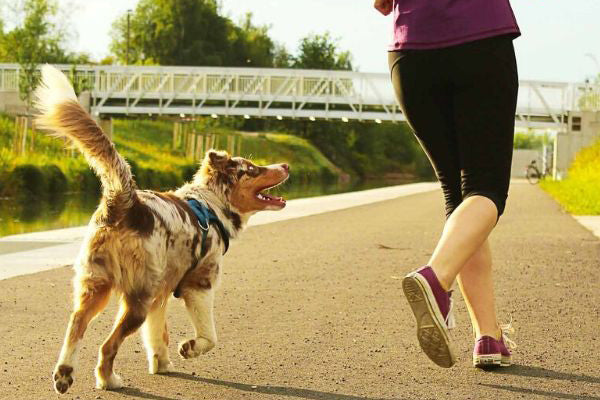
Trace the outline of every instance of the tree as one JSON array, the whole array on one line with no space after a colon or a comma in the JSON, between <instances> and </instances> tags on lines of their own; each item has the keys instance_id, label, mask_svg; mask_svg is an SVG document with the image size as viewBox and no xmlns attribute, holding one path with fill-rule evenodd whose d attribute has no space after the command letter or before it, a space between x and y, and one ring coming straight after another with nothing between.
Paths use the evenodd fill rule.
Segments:
<instances>
[{"instance_id":1,"label":"tree","mask_svg":"<svg viewBox=\"0 0 600 400\"><path fill-rule=\"evenodd\" d=\"M247 13L237 27L232 27L233 35L235 39L232 44L233 65L244 65L254 67L272 67L274 58L274 43L268 34L269 26L257 26L252 23L252 13Z\"/></svg>"},{"instance_id":2,"label":"tree","mask_svg":"<svg viewBox=\"0 0 600 400\"><path fill-rule=\"evenodd\" d=\"M300 43L298 56L294 58L293 67L296 68L314 69L337 70L352 70L352 58L349 51L340 51L338 47L338 40L334 38L327 32L323 34L311 34L302 39Z\"/></svg>"},{"instance_id":3,"label":"tree","mask_svg":"<svg viewBox=\"0 0 600 400\"><path fill-rule=\"evenodd\" d=\"M286 49L285 45L281 44L275 44L274 48L273 63L273 67L278 68L291 68L294 62L294 58Z\"/></svg>"},{"instance_id":4,"label":"tree","mask_svg":"<svg viewBox=\"0 0 600 400\"><path fill-rule=\"evenodd\" d=\"M272 65L274 44L268 35L268 27L253 25L251 14L247 14L238 27L228 18L220 15L217 0L141 0L130 17L129 42L129 59L131 64L188 65L229 66L250 66L263 67ZM111 51L119 62L124 63L127 58L127 15L122 15L113 25Z\"/></svg>"},{"instance_id":5,"label":"tree","mask_svg":"<svg viewBox=\"0 0 600 400\"><path fill-rule=\"evenodd\" d=\"M19 88L22 100L26 101L28 108L31 104L31 94L37 85L39 78L37 71L38 65L42 62L63 62L67 57L60 45L60 39L55 30L50 18L56 14L57 8L53 0L26 0L23 5L24 17L22 23L3 36L3 42L7 53L20 65Z\"/></svg>"},{"instance_id":6,"label":"tree","mask_svg":"<svg viewBox=\"0 0 600 400\"><path fill-rule=\"evenodd\" d=\"M85 54L76 54L67 52L64 47L63 40L64 34L53 21L57 15L58 7L55 0L26 0L15 4L14 9L16 15L23 16L14 22L15 26L13 30L5 33L2 24L0 24L0 62L17 62L20 66L19 89L22 98L29 108L31 104L31 94L37 85L39 78L37 71L39 63L80 63L89 62L89 56Z\"/></svg>"}]
</instances>

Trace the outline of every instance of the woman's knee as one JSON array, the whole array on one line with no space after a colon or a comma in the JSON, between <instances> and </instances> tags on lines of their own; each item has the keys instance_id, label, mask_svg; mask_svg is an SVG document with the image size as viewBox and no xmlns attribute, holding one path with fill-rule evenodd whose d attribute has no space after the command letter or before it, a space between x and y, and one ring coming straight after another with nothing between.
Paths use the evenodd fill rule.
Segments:
<instances>
[{"instance_id":1,"label":"woman's knee","mask_svg":"<svg viewBox=\"0 0 600 400\"><path fill-rule=\"evenodd\" d=\"M498 219L504 213L506 204L507 195L498 192L487 190L473 190L463 194L463 200L476 196L480 196L490 201L495 206L497 213Z\"/></svg>"}]
</instances>

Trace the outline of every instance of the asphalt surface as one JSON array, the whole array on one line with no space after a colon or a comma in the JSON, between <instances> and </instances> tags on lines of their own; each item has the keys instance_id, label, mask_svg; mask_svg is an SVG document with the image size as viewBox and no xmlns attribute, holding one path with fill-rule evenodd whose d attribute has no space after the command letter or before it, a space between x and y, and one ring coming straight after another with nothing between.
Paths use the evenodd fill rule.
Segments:
<instances>
[{"instance_id":1,"label":"asphalt surface","mask_svg":"<svg viewBox=\"0 0 600 400\"><path fill-rule=\"evenodd\" d=\"M84 340L74 384L64 399L149 399L153 400L206 399L309 399L338 400L415 399L571 399L600 400L600 242L538 188L516 183L512 188L507 211L491 239L494 254L499 315L506 322L512 317L516 332L513 338L519 345L514 357L516 365L493 373L472 369L470 355L473 343L468 316L462 299L457 300L457 328L454 332L459 361L452 369L439 369L420 352L414 332L414 322L401 290L401 276L426 262L443 224L441 193L430 192L334 212L250 228L226 255L222 287L217 293L216 316L220 342L212 352L195 360L180 360L175 344L193 333L181 302L172 300L169 313L170 349L176 372L166 376L148 376L145 353L138 333L127 340L116 358L115 369L125 380L126 388L116 392L95 391L93 373L99 345L109 333L116 310L115 301L90 326ZM55 399L51 377L71 308L71 268L58 269L0 281L0 399Z\"/></svg>"}]
</instances>

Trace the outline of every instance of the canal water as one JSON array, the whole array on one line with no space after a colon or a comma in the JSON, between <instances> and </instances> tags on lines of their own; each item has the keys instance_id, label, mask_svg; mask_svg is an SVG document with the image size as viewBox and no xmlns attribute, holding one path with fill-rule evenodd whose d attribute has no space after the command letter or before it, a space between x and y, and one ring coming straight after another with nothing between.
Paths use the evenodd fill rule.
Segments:
<instances>
[{"instance_id":1,"label":"canal water","mask_svg":"<svg viewBox=\"0 0 600 400\"><path fill-rule=\"evenodd\" d=\"M98 196L84 195L80 193L68 193L61 195L57 195L51 198L43 199L38 198L0 199L0 237L9 235L85 225L98 205ZM322 182L304 183L287 182L273 192L288 199L303 198L339 193L349 192L413 182L414 181L382 180L384 179L341 183L326 183Z\"/></svg>"}]
</instances>

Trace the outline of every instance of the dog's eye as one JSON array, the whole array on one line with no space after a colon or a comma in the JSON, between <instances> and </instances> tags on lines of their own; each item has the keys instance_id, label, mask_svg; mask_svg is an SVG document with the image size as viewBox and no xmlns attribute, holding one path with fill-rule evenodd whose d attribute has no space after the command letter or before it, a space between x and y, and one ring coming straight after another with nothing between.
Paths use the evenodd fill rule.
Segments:
<instances>
[{"instance_id":1,"label":"dog's eye","mask_svg":"<svg viewBox=\"0 0 600 400\"><path fill-rule=\"evenodd\" d=\"M247 168L247 174L252 177L256 177L261 174L260 168L253 165L248 165Z\"/></svg>"}]
</instances>

